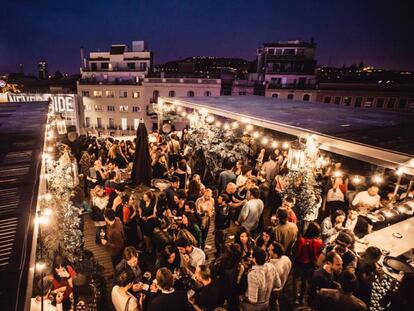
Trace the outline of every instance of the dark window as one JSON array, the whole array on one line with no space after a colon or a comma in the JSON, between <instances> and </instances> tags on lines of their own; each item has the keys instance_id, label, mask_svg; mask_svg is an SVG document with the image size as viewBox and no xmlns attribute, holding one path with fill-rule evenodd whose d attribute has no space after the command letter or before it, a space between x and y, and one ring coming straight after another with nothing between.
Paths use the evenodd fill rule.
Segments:
<instances>
[{"instance_id":1,"label":"dark window","mask_svg":"<svg viewBox=\"0 0 414 311\"><path fill-rule=\"evenodd\" d=\"M204 94L204 96L208 96L206 97L211 96L211 92L209 91L205 91Z\"/></svg>"},{"instance_id":2,"label":"dark window","mask_svg":"<svg viewBox=\"0 0 414 311\"><path fill-rule=\"evenodd\" d=\"M389 98L387 105L387 108L393 109L395 105L396 99L397 98Z\"/></svg>"},{"instance_id":3,"label":"dark window","mask_svg":"<svg viewBox=\"0 0 414 311\"><path fill-rule=\"evenodd\" d=\"M295 55L295 49L284 49L283 54L284 55Z\"/></svg>"},{"instance_id":4,"label":"dark window","mask_svg":"<svg viewBox=\"0 0 414 311\"><path fill-rule=\"evenodd\" d=\"M351 106L352 101L352 97L346 96L345 98L344 96L343 103L346 107L347 106Z\"/></svg>"},{"instance_id":5,"label":"dark window","mask_svg":"<svg viewBox=\"0 0 414 311\"><path fill-rule=\"evenodd\" d=\"M268 50L268 54L273 55L274 55L275 49L273 48L269 48Z\"/></svg>"},{"instance_id":6,"label":"dark window","mask_svg":"<svg viewBox=\"0 0 414 311\"><path fill-rule=\"evenodd\" d=\"M91 70L93 71L97 71L97 63L91 63Z\"/></svg>"},{"instance_id":7,"label":"dark window","mask_svg":"<svg viewBox=\"0 0 414 311\"><path fill-rule=\"evenodd\" d=\"M131 62L127 63L128 70L129 69L135 69L135 63L134 62Z\"/></svg>"},{"instance_id":8,"label":"dark window","mask_svg":"<svg viewBox=\"0 0 414 311\"><path fill-rule=\"evenodd\" d=\"M275 54L278 55L282 55L282 51L284 50L281 49L276 49Z\"/></svg>"},{"instance_id":9,"label":"dark window","mask_svg":"<svg viewBox=\"0 0 414 311\"><path fill-rule=\"evenodd\" d=\"M175 91L171 90L173 91L169 91L169 97L175 97Z\"/></svg>"},{"instance_id":10,"label":"dark window","mask_svg":"<svg viewBox=\"0 0 414 311\"><path fill-rule=\"evenodd\" d=\"M147 63L145 62L141 62L140 65L140 71L146 71L147 69Z\"/></svg>"},{"instance_id":11,"label":"dark window","mask_svg":"<svg viewBox=\"0 0 414 311\"><path fill-rule=\"evenodd\" d=\"M304 55L304 49L302 48L298 48L297 51L297 55L301 55L299 56Z\"/></svg>"},{"instance_id":12,"label":"dark window","mask_svg":"<svg viewBox=\"0 0 414 311\"><path fill-rule=\"evenodd\" d=\"M362 105L362 99L364 98L360 97L356 97L355 103L355 107L361 107Z\"/></svg>"},{"instance_id":13,"label":"dark window","mask_svg":"<svg viewBox=\"0 0 414 311\"><path fill-rule=\"evenodd\" d=\"M108 69L109 67L109 63L101 63L101 69Z\"/></svg>"},{"instance_id":14,"label":"dark window","mask_svg":"<svg viewBox=\"0 0 414 311\"><path fill-rule=\"evenodd\" d=\"M239 96L245 96L246 95L246 91L240 91L239 94Z\"/></svg>"},{"instance_id":15,"label":"dark window","mask_svg":"<svg viewBox=\"0 0 414 311\"><path fill-rule=\"evenodd\" d=\"M324 99L324 103L328 103L327 104L331 103L331 97L329 96L325 96Z\"/></svg>"},{"instance_id":16,"label":"dark window","mask_svg":"<svg viewBox=\"0 0 414 311\"><path fill-rule=\"evenodd\" d=\"M383 98L377 98L377 100L376 107L379 108L383 108L384 106L385 99Z\"/></svg>"},{"instance_id":17,"label":"dark window","mask_svg":"<svg viewBox=\"0 0 414 311\"><path fill-rule=\"evenodd\" d=\"M399 100L398 109L405 109L407 104L407 99L401 99Z\"/></svg>"},{"instance_id":18,"label":"dark window","mask_svg":"<svg viewBox=\"0 0 414 311\"><path fill-rule=\"evenodd\" d=\"M287 99L289 100L293 100L294 98L294 94L291 93L287 95Z\"/></svg>"},{"instance_id":19,"label":"dark window","mask_svg":"<svg viewBox=\"0 0 414 311\"><path fill-rule=\"evenodd\" d=\"M90 117L86 117L85 120L85 127L88 128L90 127Z\"/></svg>"},{"instance_id":20,"label":"dark window","mask_svg":"<svg viewBox=\"0 0 414 311\"><path fill-rule=\"evenodd\" d=\"M304 94L303 97L303 101L309 101L310 99L310 94Z\"/></svg>"},{"instance_id":21,"label":"dark window","mask_svg":"<svg viewBox=\"0 0 414 311\"><path fill-rule=\"evenodd\" d=\"M194 91L188 91L187 96L190 97L194 97Z\"/></svg>"},{"instance_id":22,"label":"dark window","mask_svg":"<svg viewBox=\"0 0 414 311\"><path fill-rule=\"evenodd\" d=\"M278 98L278 93L273 93L272 96L272 98Z\"/></svg>"},{"instance_id":23,"label":"dark window","mask_svg":"<svg viewBox=\"0 0 414 311\"><path fill-rule=\"evenodd\" d=\"M334 99L334 103L337 105L339 105L341 101L341 97L335 97Z\"/></svg>"}]
</instances>

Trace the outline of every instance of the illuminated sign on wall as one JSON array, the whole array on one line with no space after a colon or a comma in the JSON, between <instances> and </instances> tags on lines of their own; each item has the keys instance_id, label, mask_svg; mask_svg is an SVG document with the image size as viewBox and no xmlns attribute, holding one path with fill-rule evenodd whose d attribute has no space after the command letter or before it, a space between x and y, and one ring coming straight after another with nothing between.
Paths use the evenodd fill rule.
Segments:
<instances>
[{"instance_id":1,"label":"illuminated sign on wall","mask_svg":"<svg viewBox=\"0 0 414 311\"><path fill-rule=\"evenodd\" d=\"M7 94L8 102L20 102L43 101L51 101L53 111L56 113L61 113L66 121L66 125L69 126L70 125L75 126L79 134L78 114L77 95L75 94L34 94L20 93L18 94Z\"/></svg>"}]
</instances>

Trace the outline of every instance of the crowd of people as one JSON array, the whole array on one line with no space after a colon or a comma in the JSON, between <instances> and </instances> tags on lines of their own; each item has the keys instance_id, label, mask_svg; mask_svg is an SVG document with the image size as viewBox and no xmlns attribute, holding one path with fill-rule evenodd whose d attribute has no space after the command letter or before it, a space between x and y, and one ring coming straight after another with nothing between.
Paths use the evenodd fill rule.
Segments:
<instances>
[{"instance_id":1,"label":"crowd of people","mask_svg":"<svg viewBox=\"0 0 414 311\"><path fill-rule=\"evenodd\" d=\"M108 294L116 311L167 310L282 310L370 310L373 282L385 274L379 263L382 251L374 246L367 247L365 253L359 254L355 251L355 243L364 243L363 237L369 232L370 227L364 215L382 204L377 186L372 185L354 195L346 177L334 175L335 170L342 169L340 162L319 173L322 194L319 216L312 220L299 219L296 214L294 198L284 196L288 167L286 150L256 148L250 157L244 160L223 159L223 168L214 183L204 184L199 172L194 172L194 160L189 143L189 132L185 130L181 136L176 133L166 136L151 133L156 139L149 146L153 175L152 187L137 192L128 182L135 152L135 141L89 138L86 149L79 160L85 196L90 203L90 215L96 228L96 242L108 248L115 272L112 291ZM73 267L58 255L53 264L53 275L40 280L43 295L49 304L45 310L100 310L105 303L105 291L93 277ZM398 291L392 291L381 300L383 306L391 310L405 310L413 300L409 294L413 287L412 275L406 274ZM207 257L207 249L215 248L215 253ZM53 304L49 299L51 293L56 294Z\"/></svg>"}]
</instances>

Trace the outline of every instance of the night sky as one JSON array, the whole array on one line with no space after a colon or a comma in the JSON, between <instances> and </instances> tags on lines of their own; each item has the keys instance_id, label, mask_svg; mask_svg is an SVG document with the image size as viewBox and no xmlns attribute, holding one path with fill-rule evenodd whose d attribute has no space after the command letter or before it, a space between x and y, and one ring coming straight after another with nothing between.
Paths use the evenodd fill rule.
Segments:
<instances>
[{"instance_id":1,"label":"night sky","mask_svg":"<svg viewBox=\"0 0 414 311\"><path fill-rule=\"evenodd\" d=\"M403 1L342 0L315 1L309 0L260 1L212 0L206 1L190 0L146 1L108 0L37 0L2 0L0 6L1 27L0 46L0 72L18 72L18 63L23 63L25 73L36 72L37 59L42 58L48 60L50 73L59 70L66 73L78 73L80 64L79 47L84 46L86 51L108 51L111 44L118 43L130 44L132 40L145 40L154 54L155 64L190 56L212 56L239 57L251 60L255 58L256 49L264 42L293 39L310 40L313 36L317 44L317 55L318 65L337 65L357 63L390 69L414 69L414 21L411 8L402 5Z\"/></svg>"}]
</instances>

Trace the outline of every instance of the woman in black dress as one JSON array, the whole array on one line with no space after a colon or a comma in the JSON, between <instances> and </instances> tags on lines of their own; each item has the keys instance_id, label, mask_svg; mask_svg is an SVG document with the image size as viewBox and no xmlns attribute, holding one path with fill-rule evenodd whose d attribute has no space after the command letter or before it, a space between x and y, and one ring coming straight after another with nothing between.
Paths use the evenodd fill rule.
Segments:
<instances>
[{"instance_id":1,"label":"woman in black dress","mask_svg":"<svg viewBox=\"0 0 414 311\"><path fill-rule=\"evenodd\" d=\"M141 228L144 238L145 245L146 247L146 251L150 253L152 252L151 239L156 222L156 200L154 194L150 191L144 192L143 198L140 202L139 211L141 222Z\"/></svg>"},{"instance_id":2,"label":"woman in black dress","mask_svg":"<svg viewBox=\"0 0 414 311\"><path fill-rule=\"evenodd\" d=\"M180 160L178 164L178 167L175 171L173 175L178 177L179 179L179 189L185 189L188 176L187 171L187 165L185 160Z\"/></svg>"},{"instance_id":3,"label":"woman in black dress","mask_svg":"<svg viewBox=\"0 0 414 311\"><path fill-rule=\"evenodd\" d=\"M168 179L169 172L168 169L168 167L165 156L166 155L160 154L153 167L153 178L162 179Z\"/></svg>"}]
</instances>

